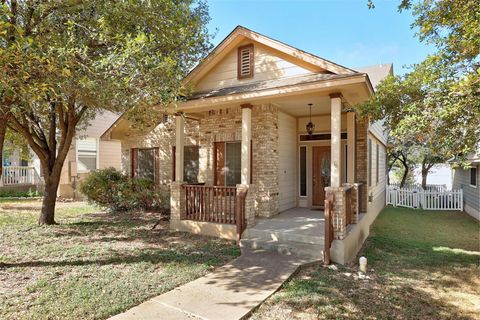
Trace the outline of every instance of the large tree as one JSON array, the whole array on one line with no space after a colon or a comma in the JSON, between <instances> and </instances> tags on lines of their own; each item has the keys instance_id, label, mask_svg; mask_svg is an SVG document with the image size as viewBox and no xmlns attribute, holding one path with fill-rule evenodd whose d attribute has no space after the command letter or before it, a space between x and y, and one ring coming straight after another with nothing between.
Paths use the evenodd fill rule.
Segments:
<instances>
[{"instance_id":1,"label":"large tree","mask_svg":"<svg viewBox=\"0 0 480 320\"><path fill-rule=\"evenodd\" d=\"M142 1L126 0L114 1L76 0L54 1L28 1L2 0L0 4L0 114L0 150L3 149L2 131L5 126L22 136L39 158L42 166L45 185L43 204L39 220L39 224L55 224L54 216L56 197L62 167L78 128L87 125L89 120L103 110L122 112L132 112L138 118L147 113L153 119L156 110L173 102L187 90L182 83L183 76L211 49L210 38L206 25L209 19L207 7L204 2L192 0L156 0Z\"/></svg>"},{"instance_id":2,"label":"large tree","mask_svg":"<svg viewBox=\"0 0 480 320\"><path fill-rule=\"evenodd\" d=\"M405 148L397 147L410 152L409 158L418 162L422 169L422 184L426 185L426 177L433 164L455 157L464 157L475 150L478 145L480 137L480 65L479 61L480 45L480 9L476 0L421 0L417 1L403 0L399 2L399 11L411 10L414 20L412 27L418 30L417 35L420 40L434 45L437 50L420 63L413 65L408 73L402 76L389 76L378 87L372 100L359 106L360 110L370 116L372 120L385 119L386 128L393 137L395 141L413 143ZM372 8L372 0L368 3Z\"/></svg>"}]
</instances>

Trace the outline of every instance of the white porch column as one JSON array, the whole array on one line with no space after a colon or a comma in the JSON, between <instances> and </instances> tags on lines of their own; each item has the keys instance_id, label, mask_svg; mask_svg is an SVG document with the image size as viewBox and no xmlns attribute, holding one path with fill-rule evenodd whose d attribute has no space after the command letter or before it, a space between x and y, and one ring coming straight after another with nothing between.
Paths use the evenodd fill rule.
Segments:
<instances>
[{"instance_id":1,"label":"white porch column","mask_svg":"<svg viewBox=\"0 0 480 320\"><path fill-rule=\"evenodd\" d=\"M341 109L341 93L330 93L331 105L331 184L330 182L331 187L340 187L341 175Z\"/></svg>"},{"instance_id":2,"label":"white porch column","mask_svg":"<svg viewBox=\"0 0 480 320\"><path fill-rule=\"evenodd\" d=\"M351 111L347 113L347 143L348 147L347 152L347 183L355 183L355 151L356 153L355 146L356 142L355 117L355 112Z\"/></svg>"},{"instance_id":3,"label":"white porch column","mask_svg":"<svg viewBox=\"0 0 480 320\"><path fill-rule=\"evenodd\" d=\"M250 185L251 167L251 122L252 104L241 104L242 112L242 128L241 151L241 185Z\"/></svg>"},{"instance_id":4,"label":"white porch column","mask_svg":"<svg viewBox=\"0 0 480 320\"><path fill-rule=\"evenodd\" d=\"M183 113L176 113L176 132L175 137L176 141L175 150L175 181L183 182L184 176L184 132L185 122Z\"/></svg>"}]
</instances>

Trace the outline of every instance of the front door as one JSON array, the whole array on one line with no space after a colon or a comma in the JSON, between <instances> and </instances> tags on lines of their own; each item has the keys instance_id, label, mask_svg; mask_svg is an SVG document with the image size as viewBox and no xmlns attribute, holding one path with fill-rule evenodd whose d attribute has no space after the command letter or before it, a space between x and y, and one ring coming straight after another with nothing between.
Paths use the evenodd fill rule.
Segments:
<instances>
[{"instance_id":1,"label":"front door","mask_svg":"<svg viewBox=\"0 0 480 320\"><path fill-rule=\"evenodd\" d=\"M313 189L312 205L317 206L323 206L325 198L325 190L324 188L330 185L330 170L331 172L330 164L331 158L330 151L330 147L312 147L313 151L312 162L312 191Z\"/></svg>"}]
</instances>

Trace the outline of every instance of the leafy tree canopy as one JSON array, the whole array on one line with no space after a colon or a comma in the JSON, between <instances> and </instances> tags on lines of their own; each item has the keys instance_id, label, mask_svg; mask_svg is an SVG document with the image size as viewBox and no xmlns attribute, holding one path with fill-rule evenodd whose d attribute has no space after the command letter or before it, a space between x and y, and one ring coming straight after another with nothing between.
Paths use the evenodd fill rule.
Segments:
<instances>
[{"instance_id":1,"label":"leafy tree canopy","mask_svg":"<svg viewBox=\"0 0 480 320\"><path fill-rule=\"evenodd\" d=\"M477 0L421 0L417 1L403 0L399 4L399 11L411 10L415 19L412 28L418 28L417 36L420 40L435 45L437 51L420 63L413 65L410 72L402 76L388 76L376 89L376 95L369 101L359 106L360 113L367 114L373 120L385 119L385 125L395 143L390 148L408 153L422 163L422 167L429 168L431 163L442 162L453 157L464 157L476 149L480 138L480 66L479 62L480 44L480 8ZM374 2L368 1L370 8L374 7Z\"/></svg>"},{"instance_id":2,"label":"leafy tree canopy","mask_svg":"<svg viewBox=\"0 0 480 320\"><path fill-rule=\"evenodd\" d=\"M55 1L47 0L27 1L5 0L0 2L0 93L0 149L3 149L2 124L22 136L41 160L45 182L44 203L40 223L54 223L53 216L56 192L63 163L77 129L102 110L122 112L128 111L138 119L154 119L158 108L169 104L188 90L181 82L185 75L211 48L210 37L206 27L209 17L206 4L202 1L188 0L122 0L118 1L72 0Z\"/></svg>"}]
</instances>

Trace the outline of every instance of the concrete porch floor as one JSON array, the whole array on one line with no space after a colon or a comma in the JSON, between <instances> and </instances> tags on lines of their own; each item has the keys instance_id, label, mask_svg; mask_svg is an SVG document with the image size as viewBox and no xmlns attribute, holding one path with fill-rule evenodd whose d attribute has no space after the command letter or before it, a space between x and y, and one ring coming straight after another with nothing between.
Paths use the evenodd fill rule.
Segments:
<instances>
[{"instance_id":1,"label":"concrete porch floor","mask_svg":"<svg viewBox=\"0 0 480 320\"><path fill-rule=\"evenodd\" d=\"M266 249L280 252L286 254L294 254L304 258L309 258L313 260L318 260L322 258L324 246L324 215L322 210L313 210L309 208L292 208L273 217L257 219L256 224L252 227L246 229L242 236L241 245L244 247L249 247L253 249Z\"/></svg>"}]
</instances>

